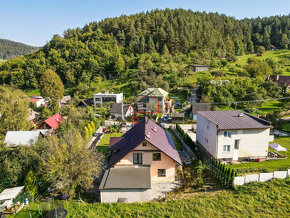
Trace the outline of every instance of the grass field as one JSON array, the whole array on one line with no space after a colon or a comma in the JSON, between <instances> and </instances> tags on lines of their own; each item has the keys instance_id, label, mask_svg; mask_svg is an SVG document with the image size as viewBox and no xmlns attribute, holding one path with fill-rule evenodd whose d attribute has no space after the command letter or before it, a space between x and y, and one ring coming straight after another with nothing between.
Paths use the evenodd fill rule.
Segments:
<instances>
[{"instance_id":1,"label":"grass field","mask_svg":"<svg viewBox=\"0 0 290 218\"><path fill-rule=\"evenodd\" d=\"M84 203L79 204L75 201L68 202L68 210L69 212L68 217L125 217L289 217L290 211L290 178L283 180L274 180L264 183L253 183L238 187L236 191L228 190L224 190L217 192L212 192L203 193L199 196L191 197L189 200L184 194L184 200L173 200L161 202L135 203L128 204L124 203L103 204L97 203L90 204ZM16 215L7 217L27 218L34 217L43 217L39 212L39 208L52 208L52 201L50 204L42 202L40 203L32 203ZM55 204L63 204L67 209L67 203L64 201L56 201Z\"/></svg>"},{"instance_id":2,"label":"grass field","mask_svg":"<svg viewBox=\"0 0 290 218\"><path fill-rule=\"evenodd\" d=\"M177 150L180 151L184 150L183 149L182 145L180 143L177 139L174 134L173 134L169 131L168 131L172 136Z\"/></svg>"},{"instance_id":3,"label":"grass field","mask_svg":"<svg viewBox=\"0 0 290 218\"><path fill-rule=\"evenodd\" d=\"M119 137L123 135L123 133L112 133L110 134L104 134L103 138L101 140L97 146L97 149L98 151L106 153L108 150L109 143L110 139L110 137Z\"/></svg>"},{"instance_id":4,"label":"grass field","mask_svg":"<svg viewBox=\"0 0 290 218\"><path fill-rule=\"evenodd\" d=\"M274 111L281 109L281 108L283 105L283 103L279 101L275 100L273 101L268 101L263 103L262 106L258 107L257 109L263 114L272 113Z\"/></svg>"},{"instance_id":5,"label":"grass field","mask_svg":"<svg viewBox=\"0 0 290 218\"><path fill-rule=\"evenodd\" d=\"M248 173L253 172L272 172L277 170L281 170L290 169L290 137L275 137L274 143L275 142L286 148L288 150L285 152L279 152L287 157L286 159L257 162L243 163L244 164L227 165L231 168L237 169L236 170L239 175L240 174Z\"/></svg>"},{"instance_id":6,"label":"grass field","mask_svg":"<svg viewBox=\"0 0 290 218\"><path fill-rule=\"evenodd\" d=\"M283 123L282 129L283 131L290 132L290 123L289 122L284 124Z\"/></svg>"}]
</instances>

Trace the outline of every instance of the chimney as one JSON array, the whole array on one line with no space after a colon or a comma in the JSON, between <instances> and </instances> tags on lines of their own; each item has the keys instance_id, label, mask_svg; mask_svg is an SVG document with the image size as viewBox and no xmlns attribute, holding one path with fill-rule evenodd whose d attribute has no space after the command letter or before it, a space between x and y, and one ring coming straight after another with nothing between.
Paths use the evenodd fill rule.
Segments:
<instances>
[{"instance_id":1,"label":"chimney","mask_svg":"<svg viewBox=\"0 0 290 218\"><path fill-rule=\"evenodd\" d=\"M147 132L146 137L150 139L150 132Z\"/></svg>"},{"instance_id":2,"label":"chimney","mask_svg":"<svg viewBox=\"0 0 290 218\"><path fill-rule=\"evenodd\" d=\"M242 113L238 113L238 117L243 117L245 115Z\"/></svg>"},{"instance_id":3,"label":"chimney","mask_svg":"<svg viewBox=\"0 0 290 218\"><path fill-rule=\"evenodd\" d=\"M155 125L153 128L152 126L152 130L155 132L157 132L157 129Z\"/></svg>"},{"instance_id":4,"label":"chimney","mask_svg":"<svg viewBox=\"0 0 290 218\"><path fill-rule=\"evenodd\" d=\"M279 75L276 75L276 81L280 80L279 79Z\"/></svg>"}]
</instances>

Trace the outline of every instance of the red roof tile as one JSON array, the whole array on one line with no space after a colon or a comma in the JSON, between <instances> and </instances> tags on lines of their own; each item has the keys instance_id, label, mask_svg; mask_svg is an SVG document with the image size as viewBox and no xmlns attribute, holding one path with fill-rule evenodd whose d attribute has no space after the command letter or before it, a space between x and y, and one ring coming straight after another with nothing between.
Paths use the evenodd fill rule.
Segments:
<instances>
[{"instance_id":1,"label":"red roof tile","mask_svg":"<svg viewBox=\"0 0 290 218\"><path fill-rule=\"evenodd\" d=\"M44 121L43 122L47 124L49 126L55 130L57 129L61 122L62 122L63 118L59 113L56 114L50 117Z\"/></svg>"}]
</instances>

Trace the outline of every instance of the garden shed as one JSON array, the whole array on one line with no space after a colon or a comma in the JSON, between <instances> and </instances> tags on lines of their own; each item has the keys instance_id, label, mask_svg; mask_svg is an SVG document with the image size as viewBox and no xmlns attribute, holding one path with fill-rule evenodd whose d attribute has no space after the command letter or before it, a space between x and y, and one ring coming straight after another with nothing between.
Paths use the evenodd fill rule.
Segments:
<instances>
[{"instance_id":1,"label":"garden shed","mask_svg":"<svg viewBox=\"0 0 290 218\"><path fill-rule=\"evenodd\" d=\"M0 212L4 212L4 214L13 214L18 212L24 205L25 198L24 195L24 191L23 193L24 186L20 186L18 187L10 188L3 190L0 194Z\"/></svg>"}]
</instances>

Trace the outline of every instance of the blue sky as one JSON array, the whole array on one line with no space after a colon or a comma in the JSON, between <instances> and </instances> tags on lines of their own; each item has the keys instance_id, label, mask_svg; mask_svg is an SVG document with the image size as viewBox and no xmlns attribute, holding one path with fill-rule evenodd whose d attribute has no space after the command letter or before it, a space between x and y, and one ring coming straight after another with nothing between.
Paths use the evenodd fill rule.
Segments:
<instances>
[{"instance_id":1,"label":"blue sky","mask_svg":"<svg viewBox=\"0 0 290 218\"><path fill-rule=\"evenodd\" d=\"M133 14L139 12L155 9L174 8L179 8L190 9L195 11L218 12L241 19L247 17L262 17L274 15L280 15L289 14L290 10L290 0L198 0L101 0L49 0L45 1L41 0L0 0L0 38L3 38L21 42L32 45L38 46L42 46L51 39L54 34L62 34L64 30L69 28L82 27L87 23L101 20L107 17L112 17L119 16L123 14Z\"/></svg>"}]
</instances>

